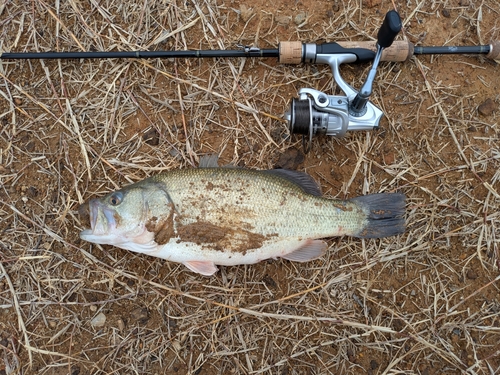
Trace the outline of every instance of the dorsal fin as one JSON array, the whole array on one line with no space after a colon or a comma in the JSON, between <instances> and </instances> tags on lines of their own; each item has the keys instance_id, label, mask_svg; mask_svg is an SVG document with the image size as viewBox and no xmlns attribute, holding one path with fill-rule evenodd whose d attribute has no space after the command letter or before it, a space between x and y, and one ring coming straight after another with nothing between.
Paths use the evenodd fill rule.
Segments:
<instances>
[{"instance_id":1,"label":"dorsal fin","mask_svg":"<svg viewBox=\"0 0 500 375\"><path fill-rule=\"evenodd\" d=\"M321 190L319 186L316 182L311 176L306 173L292 170L284 169L273 169L271 170L267 170L262 172L270 173L285 179L297 185L305 192L312 195L317 196L321 196Z\"/></svg>"},{"instance_id":2,"label":"dorsal fin","mask_svg":"<svg viewBox=\"0 0 500 375\"><path fill-rule=\"evenodd\" d=\"M199 164L198 168L215 168L219 167L218 162L218 158L219 158L218 154L210 154L208 155L204 155L200 157Z\"/></svg>"}]
</instances>

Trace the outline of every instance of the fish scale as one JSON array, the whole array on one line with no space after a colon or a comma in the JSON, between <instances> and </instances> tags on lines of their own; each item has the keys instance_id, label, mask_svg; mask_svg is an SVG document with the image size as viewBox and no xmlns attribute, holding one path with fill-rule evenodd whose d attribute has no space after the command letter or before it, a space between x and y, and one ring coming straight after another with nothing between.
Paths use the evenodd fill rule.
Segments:
<instances>
[{"instance_id":1,"label":"fish scale","mask_svg":"<svg viewBox=\"0 0 500 375\"><path fill-rule=\"evenodd\" d=\"M367 215L359 206L346 201L324 198L305 193L299 185L282 178L277 178L271 173L266 175L259 171L235 168L215 168L213 169L193 169L161 174L151 178L155 181L164 185L179 213L185 218L186 222L193 222L198 217L215 224L219 224L222 216L231 216L233 222L244 221L252 225L260 233L268 234L275 233L285 236L303 237L307 236L330 237L345 234L352 235L361 229ZM342 233L331 225L332 221L343 228ZM226 212L230 206L232 212ZM226 217L225 222L232 223Z\"/></svg>"}]
</instances>

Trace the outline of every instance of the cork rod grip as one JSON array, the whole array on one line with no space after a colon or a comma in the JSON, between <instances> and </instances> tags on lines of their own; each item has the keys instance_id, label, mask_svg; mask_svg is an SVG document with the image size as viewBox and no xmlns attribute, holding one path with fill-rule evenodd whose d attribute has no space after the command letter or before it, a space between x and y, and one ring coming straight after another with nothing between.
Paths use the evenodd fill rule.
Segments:
<instances>
[{"instance_id":1,"label":"cork rod grip","mask_svg":"<svg viewBox=\"0 0 500 375\"><path fill-rule=\"evenodd\" d=\"M303 50L302 42L298 41L287 41L279 43L279 62L285 64L299 64L302 62Z\"/></svg>"},{"instance_id":2,"label":"cork rod grip","mask_svg":"<svg viewBox=\"0 0 500 375\"><path fill-rule=\"evenodd\" d=\"M409 42L403 41L394 41L390 47L384 49L382 53L381 61L388 61L401 62L405 61L409 59L413 56L414 48L413 44ZM376 53L376 41L354 42L346 41L344 42L336 42L341 46L346 49L355 48L361 48L370 50Z\"/></svg>"}]
</instances>

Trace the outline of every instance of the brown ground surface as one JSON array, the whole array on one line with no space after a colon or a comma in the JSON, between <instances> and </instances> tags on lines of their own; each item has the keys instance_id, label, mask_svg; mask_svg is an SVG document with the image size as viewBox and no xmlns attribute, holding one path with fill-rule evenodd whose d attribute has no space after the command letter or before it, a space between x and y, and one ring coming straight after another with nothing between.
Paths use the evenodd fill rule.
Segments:
<instances>
[{"instance_id":1,"label":"brown ground surface","mask_svg":"<svg viewBox=\"0 0 500 375\"><path fill-rule=\"evenodd\" d=\"M0 374L397 374L491 374L500 372L499 263L500 163L499 136L500 66L480 56L422 56L403 63L382 63L371 100L386 112L378 132L349 134L344 139L315 138L312 149L298 166L285 159L300 160L300 137L287 138L286 124L280 118L300 88L310 87L337 93L328 66L282 66L272 59L1 61L0 87ZM379 191L402 191L408 196L407 234L382 240L330 239L331 248L325 257L302 265L278 259L250 266L224 267L210 279L193 273L183 266L107 246L80 242L77 206L85 200L163 170L195 166L200 155L218 153L222 162L263 169L286 165L312 174L328 196L346 198ZM314 42L373 39L386 11L394 7L391 1L228 1L73 1L20 0L0 2L1 51L184 49L235 49L237 44L274 48L281 39ZM500 39L500 6L496 0L394 1L404 21L405 33L398 36L420 45L477 45ZM370 67L366 64L341 67L346 81L359 88ZM94 318L107 319L101 327L91 325Z\"/></svg>"}]
</instances>

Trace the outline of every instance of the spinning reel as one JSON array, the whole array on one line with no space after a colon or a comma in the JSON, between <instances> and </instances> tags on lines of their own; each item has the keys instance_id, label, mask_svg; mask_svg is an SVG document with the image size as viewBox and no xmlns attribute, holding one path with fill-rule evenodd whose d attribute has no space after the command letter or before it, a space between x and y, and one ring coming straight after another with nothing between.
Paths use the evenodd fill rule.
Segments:
<instances>
[{"instance_id":1,"label":"spinning reel","mask_svg":"<svg viewBox=\"0 0 500 375\"><path fill-rule=\"evenodd\" d=\"M290 109L285 115L290 133L303 135L304 150L308 153L314 135L328 135L338 137L344 136L347 131L372 130L377 129L383 112L369 101L376 72L383 50L391 46L395 38L401 29L402 25L399 15L396 11L390 11L386 15L377 37L376 52L372 67L364 84L358 92L343 80L339 71L339 66L344 63L351 63L360 59L350 51L346 53L334 53L327 51L314 44L304 44L302 50L303 62L307 62L330 65L335 82L345 94L344 96L332 95L310 88L304 88L298 91L299 99L292 98ZM280 44L280 49L284 48L285 41Z\"/></svg>"}]
</instances>

